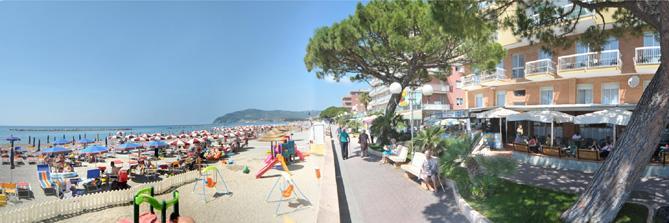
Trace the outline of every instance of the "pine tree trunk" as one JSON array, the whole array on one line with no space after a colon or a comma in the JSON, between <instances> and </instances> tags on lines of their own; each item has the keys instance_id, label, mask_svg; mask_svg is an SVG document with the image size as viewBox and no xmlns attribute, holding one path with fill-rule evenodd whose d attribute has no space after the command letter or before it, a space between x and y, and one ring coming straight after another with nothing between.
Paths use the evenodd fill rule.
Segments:
<instances>
[{"instance_id":1,"label":"pine tree trunk","mask_svg":"<svg viewBox=\"0 0 669 223\"><path fill-rule=\"evenodd\" d=\"M391 120L394 115L396 108L399 103L401 94L393 94L390 98L390 99L386 107L384 115L389 120ZM381 144L388 144L389 140L388 135L392 130L392 126L388 125L381 129L381 132L376 141Z\"/></svg>"},{"instance_id":2,"label":"pine tree trunk","mask_svg":"<svg viewBox=\"0 0 669 223\"><path fill-rule=\"evenodd\" d=\"M663 55L663 62L645 91L635 109L625 130L612 151L595 174L587 189L582 193L578 200L572 207L562 214L561 218L566 222L612 222L620 209L627 199L635 183L639 180L650 160L660 139L661 133L667 123L667 116L669 109L669 90L669 77L666 72L665 60Z\"/></svg>"}]
</instances>

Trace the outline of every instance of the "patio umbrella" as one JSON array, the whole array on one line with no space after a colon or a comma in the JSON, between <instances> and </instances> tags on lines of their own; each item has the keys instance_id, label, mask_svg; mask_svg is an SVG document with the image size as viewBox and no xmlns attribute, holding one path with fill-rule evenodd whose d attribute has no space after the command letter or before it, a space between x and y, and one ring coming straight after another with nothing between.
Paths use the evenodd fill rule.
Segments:
<instances>
[{"instance_id":1,"label":"patio umbrella","mask_svg":"<svg viewBox=\"0 0 669 223\"><path fill-rule=\"evenodd\" d=\"M621 125L626 126L633 112L627 110L619 109L606 109L598 111L581 115L574 117L574 124L613 124L613 142L615 145L616 139L616 129L617 125Z\"/></svg>"},{"instance_id":2,"label":"patio umbrella","mask_svg":"<svg viewBox=\"0 0 669 223\"><path fill-rule=\"evenodd\" d=\"M41 151L41 153L45 154L54 153L65 153L70 152L70 150L66 148L62 147L50 147L52 148L47 148Z\"/></svg>"},{"instance_id":3,"label":"patio umbrella","mask_svg":"<svg viewBox=\"0 0 669 223\"><path fill-rule=\"evenodd\" d=\"M507 116L512 115L519 114L519 112L504 108L499 107L494 109L483 112L476 114L476 117L480 119L486 119L495 118L499 119L499 125L500 137L502 137L502 118L506 118ZM508 129L508 125L507 123L506 126L507 130ZM508 123L508 119L505 121Z\"/></svg>"},{"instance_id":4,"label":"patio umbrella","mask_svg":"<svg viewBox=\"0 0 669 223\"><path fill-rule=\"evenodd\" d=\"M58 140L54 140L53 143L55 145L63 145L68 144L72 141L65 139L56 139Z\"/></svg>"},{"instance_id":5,"label":"patio umbrella","mask_svg":"<svg viewBox=\"0 0 669 223\"><path fill-rule=\"evenodd\" d=\"M104 146L92 145L94 146L89 146L79 151L80 153L85 154L93 154L107 152L108 150L108 148Z\"/></svg>"},{"instance_id":6,"label":"patio umbrella","mask_svg":"<svg viewBox=\"0 0 669 223\"><path fill-rule=\"evenodd\" d=\"M183 146L187 144L187 143L181 140L177 139L178 140L171 141L169 144L173 146Z\"/></svg>"},{"instance_id":7,"label":"patio umbrella","mask_svg":"<svg viewBox=\"0 0 669 223\"><path fill-rule=\"evenodd\" d=\"M129 150L144 147L140 144L134 143L124 143L126 144L122 144L116 147L116 149L125 150Z\"/></svg>"},{"instance_id":8,"label":"patio umbrella","mask_svg":"<svg viewBox=\"0 0 669 223\"><path fill-rule=\"evenodd\" d=\"M556 111L544 110L542 111L530 111L518 114L511 115L507 116L507 121L520 121L524 120L531 121L546 123L551 123L551 135L554 139L554 123L560 123L573 122L574 116L564 113ZM553 144L553 140L551 140L551 147Z\"/></svg>"}]
</instances>

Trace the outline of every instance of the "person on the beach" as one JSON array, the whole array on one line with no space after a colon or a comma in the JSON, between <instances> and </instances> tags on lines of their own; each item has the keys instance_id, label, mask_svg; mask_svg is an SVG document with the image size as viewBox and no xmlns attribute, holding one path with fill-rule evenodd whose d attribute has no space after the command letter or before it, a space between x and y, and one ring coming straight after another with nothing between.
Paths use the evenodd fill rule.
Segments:
<instances>
[{"instance_id":1,"label":"person on the beach","mask_svg":"<svg viewBox=\"0 0 669 223\"><path fill-rule=\"evenodd\" d=\"M342 157L344 160L348 159L348 144L350 140L350 138L345 128L342 128L342 129L339 135L339 139L341 148Z\"/></svg>"},{"instance_id":2,"label":"person on the beach","mask_svg":"<svg viewBox=\"0 0 669 223\"><path fill-rule=\"evenodd\" d=\"M395 138L391 138L391 144L389 145L384 146L384 151L382 155L382 158L380 163L383 164L388 163L388 156L389 156L395 153L394 151L397 150L399 145L398 145L396 140Z\"/></svg>"},{"instance_id":3,"label":"person on the beach","mask_svg":"<svg viewBox=\"0 0 669 223\"><path fill-rule=\"evenodd\" d=\"M422 166L420 174L419 174L422 181L421 183L424 189L434 192L436 191L436 186L438 170L438 164L436 159L432 158L432 154L431 150L426 150L425 155L426 159Z\"/></svg>"},{"instance_id":4,"label":"person on the beach","mask_svg":"<svg viewBox=\"0 0 669 223\"><path fill-rule=\"evenodd\" d=\"M363 158L368 156L367 151L368 147L369 139L368 135L367 135L365 130L362 130L361 135L360 133L358 143L360 144L361 152L361 157Z\"/></svg>"}]
</instances>

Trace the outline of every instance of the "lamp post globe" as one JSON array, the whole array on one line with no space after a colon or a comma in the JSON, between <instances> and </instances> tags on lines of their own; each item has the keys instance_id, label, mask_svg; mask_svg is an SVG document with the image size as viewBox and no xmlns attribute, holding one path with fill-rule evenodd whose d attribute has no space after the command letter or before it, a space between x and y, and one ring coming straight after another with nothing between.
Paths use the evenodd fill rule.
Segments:
<instances>
[{"instance_id":1,"label":"lamp post globe","mask_svg":"<svg viewBox=\"0 0 669 223\"><path fill-rule=\"evenodd\" d=\"M400 84L397 82L393 82L389 87L390 92L393 94L398 94L402 92L402 88L401 84Z\"/></svg>"},{"instance_id":2,"label":"lamp post globe","mask_svg":"<svg viewBox=\"0 0 669 223\"><path fill-rule=\"evenodd\" d=\"M421 91L423 95L427 96L431 96L432 95L434 91L432 86L428 84L427 84L423 86L422 87Z\"/></svg>"}]
</instances>

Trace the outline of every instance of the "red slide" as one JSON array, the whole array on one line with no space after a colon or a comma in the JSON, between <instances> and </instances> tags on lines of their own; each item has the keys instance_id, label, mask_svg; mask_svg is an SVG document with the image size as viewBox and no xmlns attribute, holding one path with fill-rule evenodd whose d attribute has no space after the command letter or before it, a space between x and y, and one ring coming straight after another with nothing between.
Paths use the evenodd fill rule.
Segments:
<instances>
[{"instance_id":1,"label":"red slide","mask_svg":"<svg viewBox=\"0 0 669 223\"><path fill-rule=\"evenodd\" d=\"M266 166L259 170L259 172L255 175L256 179L260 178L263 174L273 167L278 161L278 159L277 158L273 158Z\"/></svg>"}]
</instances>

